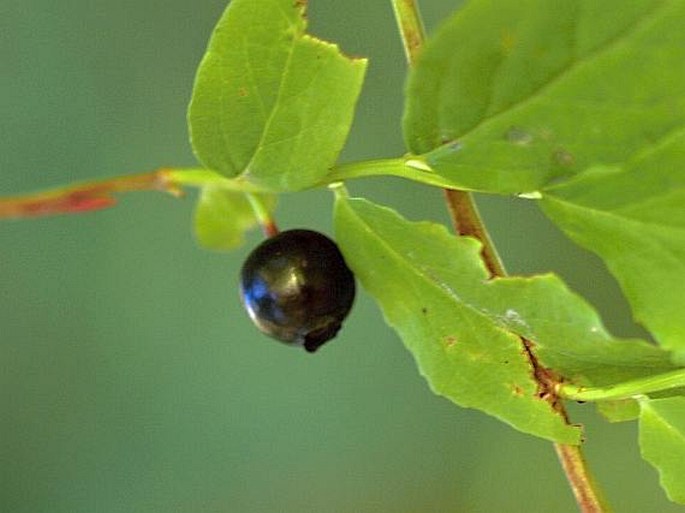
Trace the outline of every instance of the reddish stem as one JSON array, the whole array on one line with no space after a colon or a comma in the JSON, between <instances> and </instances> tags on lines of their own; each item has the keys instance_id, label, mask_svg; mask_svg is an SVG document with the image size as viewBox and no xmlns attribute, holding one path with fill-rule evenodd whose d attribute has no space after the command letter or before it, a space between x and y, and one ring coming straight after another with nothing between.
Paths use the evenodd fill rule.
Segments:
<instances>
[{"instance_id":1,"label":"reddish stem","mask_svg":"<svg viewBox=\"0 0 685 513\"><path fill-rule=\"evenodd\" d=\"M114 194L123 192L151 190L163 191L179 197L183 194L182 190L169 178L167 169L163 168L152 172L132 175L78 184L72 186L19 196L4 198L0 198L0 219L14 219L86 212L104 209L116 205L117 201Z\"/></svg>"},{"instance_id":2,"label":"reddish stem","mask_svg":"<svg viewBox=\"0 0 685 513\"><path fill-rule=\"evenodd\" d=\"M274 221L271 221L261 225L262 227L263 232L266 237L272 237L280 233L280 232L277 226Z\"/></svg>"},{"instance_id":3,"label":"reddish stem","mask_svg":"<svg viewBox=\"0 0 685 513\"><path fill-rule=\"evenodd\" d=\"M502 263L479 215L471 194L467 192L447 189L445 193L445 198L455 229L460 235L474 237L482 243L481 253L485 264L493 278L506 276L506 272ZM592 477L583 457L580 447L555 443L555 448L580 510L583 513L607 513L609 508L602 498L598 488ZM420 52L425 36L416 0L392 0L393 5L409 65L414 64ZM546 399L554 409L568 421L568 417L563 404L556 393L554 376L543 366L538 361L532 349L532 343L524 338L520 340L527 354L540 388L540 396Z\"/></svg>"}]
</instances>

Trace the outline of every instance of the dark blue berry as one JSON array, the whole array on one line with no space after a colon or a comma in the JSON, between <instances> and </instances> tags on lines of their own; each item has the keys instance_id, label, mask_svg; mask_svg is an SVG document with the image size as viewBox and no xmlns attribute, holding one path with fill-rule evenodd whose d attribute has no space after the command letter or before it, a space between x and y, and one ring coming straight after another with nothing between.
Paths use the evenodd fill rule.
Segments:
<instances>
[{"instance_id":1,"label":"dark blue berry","mask_svg":"<svg viewBox=\"0 0 685 513\"><path fill-rule=\"evenodd\" d=\"M251 252L242 268L240 279L242 300L252 320L260 330L272 337L290 344L303 346L308 352L314 352L327 341L335 337L352 306L355 295L355 280L336 244L323 234L314 231L297 229L286 231L266 240Z\"/></svg>"}]
</instances>

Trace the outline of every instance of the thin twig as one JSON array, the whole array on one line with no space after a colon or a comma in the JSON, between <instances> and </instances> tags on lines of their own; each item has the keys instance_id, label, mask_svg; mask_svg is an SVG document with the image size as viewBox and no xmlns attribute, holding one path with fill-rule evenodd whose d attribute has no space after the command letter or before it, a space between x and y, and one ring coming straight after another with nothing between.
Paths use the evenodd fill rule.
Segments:
<instances>
[{"instance_id":1,"label":"thin twig","mask_svg":"<svg viewBox=\"0 0 685 513\"><path fill-rule=\"evenodd\" d=\"M592 475L584 457L580 446L560 444L554 444L558 456L575 497L581 513L607 513L611 511L606 502L600 494L599 488Z\"/></svg>"},{"instance_id":2,"label":"thin twig","mask_svg":"<svg viewBox=\"0 0 685 513\"><path fill-rule=\"evenodd\" d=\"M425 28L417 5L415 0L392 0L392 4L395 14L404 48L407 61L410 66L414 64L425 39Z\"/></svg>"},{"instance_id":3,"label":"thin twig","mask_svg":"<svg viewBox=\"0 0 685 513\"><path fill-rule=\"evenodd\" d=\"M506 276L506 271L502 262L488 233L485 228L475 203L472 196L469 192L450 189L444 190L447 207L456 230L460 235L473 237L482 242L481 255L491 277L502 276Z\"/></svg>"},{"instance_id":4,"label":"thin twig","mask_svg":"<svg viewBox=\"0 0 685 513\"><path fill-rule=\"evenodd\" d=\"M461 235L474 237L482 243L481 255L492 277L505 277L506 272L502 263L483 223L471 194L465 191L445 189L445 199L456 231ZM582 455L581 447L577 446L554 443L555 448L581 513L606 513L610 511L599 490ZM416 0L391 0L404 46L410 68L415 64L425 38L425 34ZM532 350L532 343L522 338L521 341L532 365L540 387L544 389L544 395L554 409L567 420L567 414L562 402L556 393L555 384L550 378L551 374L538 362Z\"/></svg>"},{"instance_id":5,"label":"thin twig","mask_svg":"<svg viewBox=\"0 0 685 513\"><path fill-rule=\"evenodd\" d=\"M0 219L16 219L85 212L99 210L115 206L117 201L114 194L123 192L153 190L166 192L178 197L183 194L182 190L170 179L167 168L151 172L77 184L69 186L20 196L0 198Z\"/></svg>"}]
</instances>

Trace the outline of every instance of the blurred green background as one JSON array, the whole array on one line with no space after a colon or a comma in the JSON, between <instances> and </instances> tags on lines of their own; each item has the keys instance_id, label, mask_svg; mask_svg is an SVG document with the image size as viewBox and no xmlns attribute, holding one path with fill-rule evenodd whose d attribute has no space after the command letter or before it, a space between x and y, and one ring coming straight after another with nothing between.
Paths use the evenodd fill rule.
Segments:
<instances>
[{"instance_id":1,"label":"blurred green background","mask_svg":"<svg viewBox=\"0 0 685 513\"><path fill-rule=\"evenodd\" d=\"M479 412L461 409L430 393L400 341L384 324L377 308L363 292L340 336L314 356L285 347L258 334L241 309L236 288L238 268L260 234L251 234L249 246L228 255L199 250L190 231L194 195L182 201L151 192L123 196L119 208L86 215L0 223L0 511L13 513L310 512L570 512L577 511L550 444L518 433ZM195 165L187 139L185 115L195 68L226 1L96 0L2 0L0 33L2 106L0 150L0 195L10 195L86 179L149 170L162 165ZM310 0L310 28L315 35L339 42L346 53L371 57L368 78L343 161L403 154L400 120L405 67L389 1ZM640 335L616 286L595 257L573 246L526 200L478 198L509 271L517 273L556 271L599 309L616 335ZM655 472L638 458L635 424L608 425L588 405L571 407L573 419L587 425L587 455L618 512L681 512L664 498ZM409 218L447 221L439 191L390 178L351 183L351 191L394 206ZM331 194L324 190L283 197L277 217L281 227L305 226L331 233ZM429 30L457 6L457 2L422 1Z\"/></svg>"}]
</instances>

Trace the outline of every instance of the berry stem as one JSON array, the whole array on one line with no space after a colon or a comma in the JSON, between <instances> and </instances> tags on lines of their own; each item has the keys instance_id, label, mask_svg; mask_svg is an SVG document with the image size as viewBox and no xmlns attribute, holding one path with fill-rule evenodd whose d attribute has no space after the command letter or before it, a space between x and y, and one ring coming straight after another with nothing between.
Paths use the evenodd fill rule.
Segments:
<instances>
[{"instance_id":1,"label":"berry stem","mask_svg":"<svg viewBox=\"0 0 685 513\"><path fill-rule=\"evenodd\" d=\"M268 209L267 209L258 194L246 193L246 197L251 205L255 215L266 237L272 237L278 234L279 230Z\"/></svg>"},{"instance_id":2,"label":"berry stem","mask_svg":"<svg viewBox=\"0 0 685 513\"><path fill-rule=\"evenodd\" d=\"M461 235L474 237L482 243L481 255L492 277L505 277L506 272L493 243L481 219L472 196L469 192L450 189L445 189L445 200L456 231ZM610 510L590 472L579 446L555 443L554 446L565 474L573 492L581 513L608 513ZM425 40L425 32L416 0L391 0L408 63L411 68L415 64ZM565 409L558 396L554 384L542 380L538 380L546 392L546 396L552 407L564 418L568 418ZM536 377L549 374L539 364L532 351L528 350L529 342L522 338L521 342L528 355Z\"/></svg>"}]
</instances>

